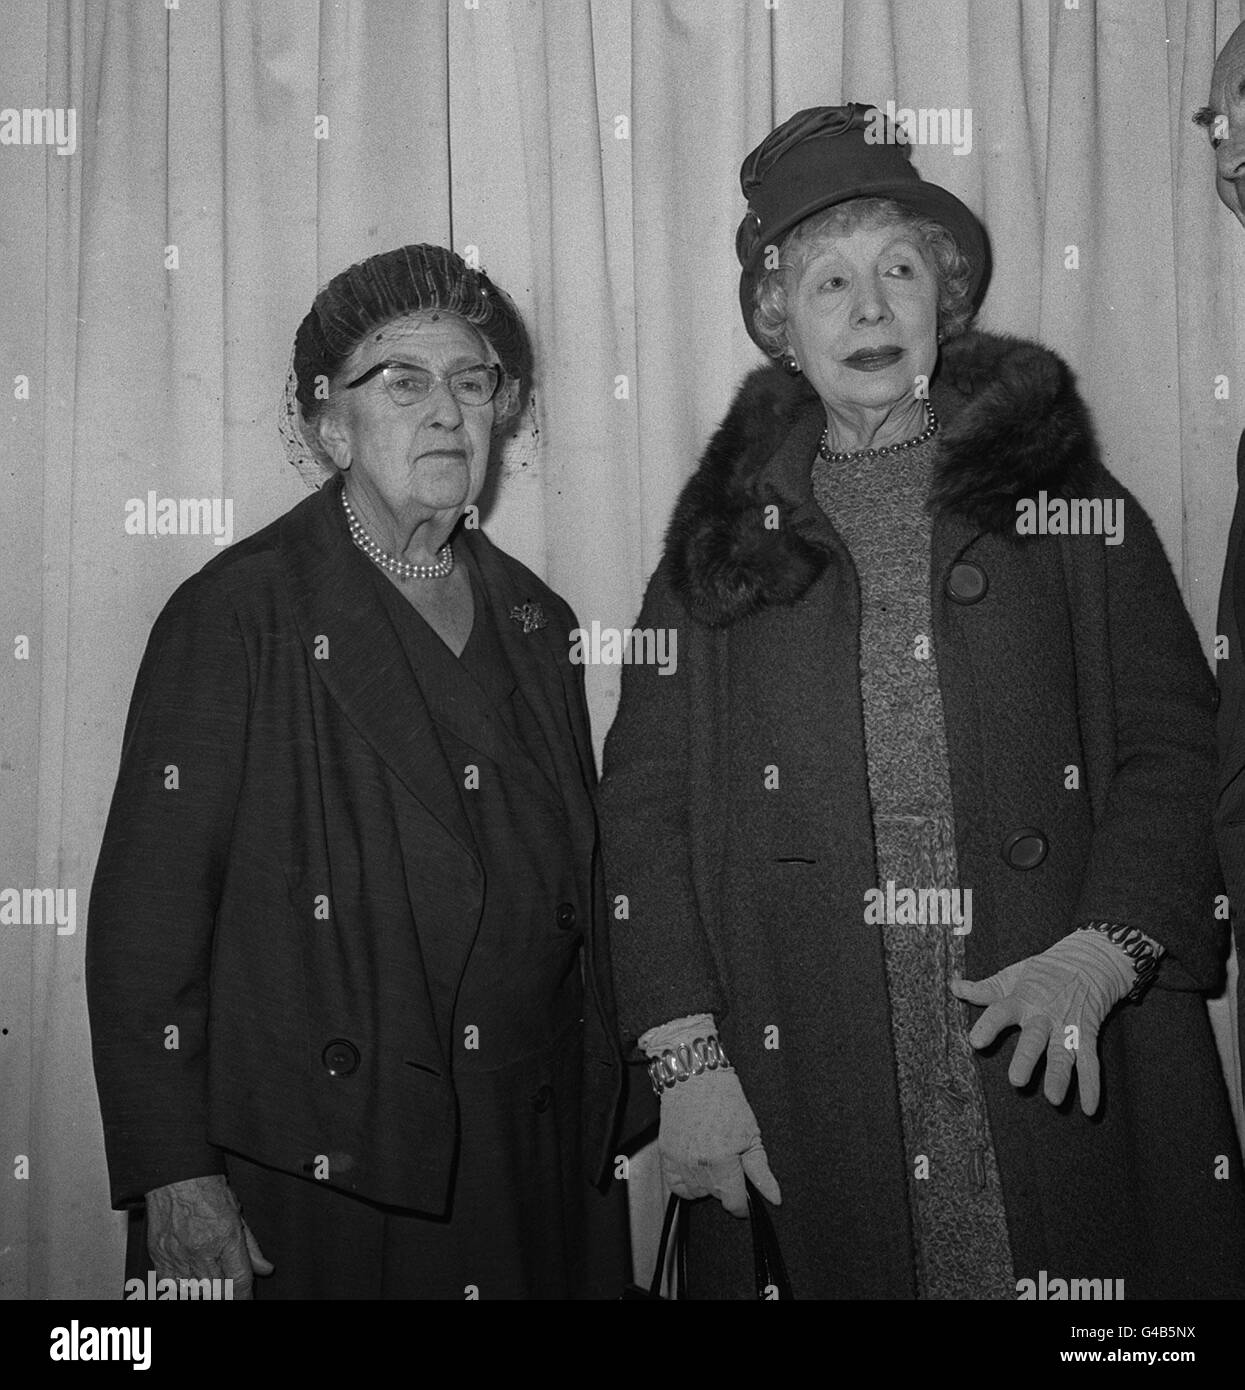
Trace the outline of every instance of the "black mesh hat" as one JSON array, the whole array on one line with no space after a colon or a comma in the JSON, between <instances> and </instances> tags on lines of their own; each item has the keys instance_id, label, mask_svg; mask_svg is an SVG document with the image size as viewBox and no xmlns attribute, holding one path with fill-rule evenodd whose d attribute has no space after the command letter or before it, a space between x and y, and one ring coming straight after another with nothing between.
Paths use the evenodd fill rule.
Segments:
<instances>
[{"instance_id":1,"label":"black mesh hat","mask_svg":"<svg viewBox=\"0 0 1245 1390\"><path fill-rule=\"evenodd\" d=\"M736 233L736 251L741 264L740 301L748 334L764 349L753 323L755 285L763 269L767 248L774 247L806 217L856 198L889 198L945 226L973 267L972 298L979 293L989 257L984 229L969 208L946 189L923 180L911 162L909 145L877 108L859 102L841 106L811 108L798 112L773 131L743 162L739 180L749 208Z\"/></svg>"},{"instance_id":2,"label":"black mesh hat","mask_svg":"<svg viewBox=\"0 0 1245 1390\"><path fill-rule=\"evenodd\" d=\"M455 253L438 245L412 244L368 258L337 274L317 295L296 336L293 359L297 400L305 419L312 419L323 400L316 395L317 378L330 378L359 343L374 330L395 319L414 312L430 311L454 314L475 326L493 347L507 376L522 382L530 368L530 348L522 320L512 301L480 270L473 269Z\"/></svg>"}]
</instances>

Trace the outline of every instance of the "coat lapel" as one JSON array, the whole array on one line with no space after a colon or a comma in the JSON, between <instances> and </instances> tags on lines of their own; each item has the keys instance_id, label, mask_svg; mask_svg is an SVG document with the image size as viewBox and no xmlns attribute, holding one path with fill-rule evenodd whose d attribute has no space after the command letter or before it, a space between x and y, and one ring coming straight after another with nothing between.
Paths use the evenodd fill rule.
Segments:
<instances>
[{"instance_id":1,"label":"coat lapel","mask_svg":"<svg viewBox=\"0 0 1245 1390\"><path fill-rule=\"evenodd\" d=\"M299 635L308 653L309 663L349 719L410 792L474 860L477 856L474 838L428 709L407 662L403 649L372 589L365 560L350 540L339 501L340 481L334 480L306 505L288 513L281 528L280 547Z\"/></svg>"}]
</instances>

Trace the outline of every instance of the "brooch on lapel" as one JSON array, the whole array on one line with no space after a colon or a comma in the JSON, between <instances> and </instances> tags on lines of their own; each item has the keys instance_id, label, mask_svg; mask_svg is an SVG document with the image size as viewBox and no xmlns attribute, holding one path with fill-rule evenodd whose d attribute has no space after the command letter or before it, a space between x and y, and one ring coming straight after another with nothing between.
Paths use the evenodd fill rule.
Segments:
<instances>
[{"instance_id":1,"label":"brooch on lapel","mask_svg":"<svg viewBox=\"0 0 1245 1390\"><path fill-rule=\"evenodd\" d=\"M522 626L522 631L526 634L542 629L546 626L548 621L540 604L527 601L521 605L517 605L510 610L508 617Z\"/></svg>"}]
</instances>

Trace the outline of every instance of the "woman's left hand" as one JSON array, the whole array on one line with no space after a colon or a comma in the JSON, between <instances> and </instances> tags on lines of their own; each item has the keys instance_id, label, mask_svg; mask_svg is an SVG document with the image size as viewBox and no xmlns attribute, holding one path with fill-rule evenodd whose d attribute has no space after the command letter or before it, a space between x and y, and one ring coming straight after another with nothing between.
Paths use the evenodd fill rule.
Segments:
<instances>
[{"instance_id":1,"label":"woman's left hand","mask_svg":"<svg viewBox=\"0 0 1245 1390\"><path fill-rule=\"evenodd\" d=\"M1136 972L1128 955L1104 936L1092 931L1074 931L1041 954L1024 959L981 981L952 980L949 986L956 997L969 1003L987 1006L969 1033L969 1042L978 1049L988 1046L1004 1028L1018 1024L1022 1030L1009 1067L1009 1080L1018 1088L1028 1083L1039 1057L1046 1051L1045 1097L1058 1106L1065 1098L1075 1064L1082 1111L1091 1116L1097 1109L1100 1091L1097 1043L1099 1030L1108 1013L1133 987Z\"/></svg>"}]
</instances>

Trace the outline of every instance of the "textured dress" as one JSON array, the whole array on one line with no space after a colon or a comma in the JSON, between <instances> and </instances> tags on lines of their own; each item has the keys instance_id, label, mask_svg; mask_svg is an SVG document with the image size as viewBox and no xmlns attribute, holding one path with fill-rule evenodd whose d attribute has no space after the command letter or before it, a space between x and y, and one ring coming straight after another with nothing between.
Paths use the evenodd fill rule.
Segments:
<instances>
[{"instance_id":1,"label":"textured dress","mask_svg":"<svg viewBox=\"0 0 1245 1390\"><path fill-rule=\"evenodd\" d=\"M895 455L831 462L817 456L812 472L813 494L849 551L859 580L861 600L860 675L879 889L958 888L947 748L932 631L930 588L931 520L924 506L938 449L938 436ZM965 1024L965 1009L948 990L948 980L963 973L964 939L949 922L918 924L888 921L882 928L920 1296L929 1299L1014 1299L1015 1288L1003 1201L983 1094Z\"/></svg>"}]
</instances>

